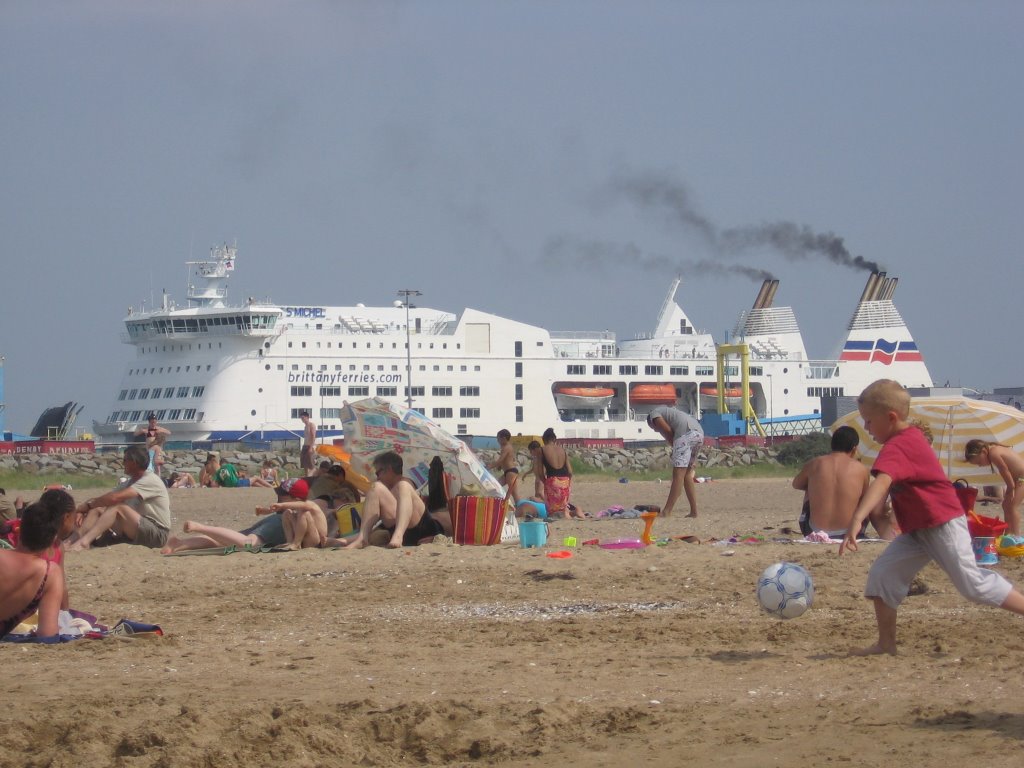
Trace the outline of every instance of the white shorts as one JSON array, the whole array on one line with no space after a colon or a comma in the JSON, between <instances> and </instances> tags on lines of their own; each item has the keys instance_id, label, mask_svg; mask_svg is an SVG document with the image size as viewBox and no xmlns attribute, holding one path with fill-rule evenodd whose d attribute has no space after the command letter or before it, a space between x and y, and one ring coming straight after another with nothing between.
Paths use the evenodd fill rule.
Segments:
<instances>
[{"instance_id":1,"label":"white shorts","mask_svg":"<svg viewBox=\"0 0 1024 768\"><path fill-rule=\"evenodd\" d=\"M672 446L672 463L674 468L687 468L692 466L695 462L697 452L703 443L703 435L699 432L695 430L691 430L674 439Z\"/></svg>"},{"instance_id":2,"label":"white shorts","mask_svg":"<svg viewBox=\"0 0 1024 768\"><path fill-rule=\"evenodd\" d=\"M891 608L896 609L907 595L914 577L928 562L933 561L947 574L959 592L971 602L999 606L1004 602L1012 590L1012 585L1000 574L977 566L965 517L961 516L942 525L897 536L873 563L868 574L865 596L870 598L879 597Z\"/></svg>"}]
</instances>

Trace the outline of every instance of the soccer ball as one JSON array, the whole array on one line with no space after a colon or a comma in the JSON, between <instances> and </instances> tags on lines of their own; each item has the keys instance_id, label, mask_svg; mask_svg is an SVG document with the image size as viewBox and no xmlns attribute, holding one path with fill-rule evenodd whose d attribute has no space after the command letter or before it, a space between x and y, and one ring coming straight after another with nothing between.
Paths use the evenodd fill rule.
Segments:
<instances>
[{"instance_id":1,"label":"soccer ball","mask_svg":"<svg viewBox=\"0 0 1024 768\"><path fill-rule=\"evenodd\" d=\"M757 581L756 590L757 600L764 611L780 619L792 619L800 616L813 605L814 587L810 574L801 566L795 563L782 562L771 565L765 569Z\"/></svg>"}]
</instances>

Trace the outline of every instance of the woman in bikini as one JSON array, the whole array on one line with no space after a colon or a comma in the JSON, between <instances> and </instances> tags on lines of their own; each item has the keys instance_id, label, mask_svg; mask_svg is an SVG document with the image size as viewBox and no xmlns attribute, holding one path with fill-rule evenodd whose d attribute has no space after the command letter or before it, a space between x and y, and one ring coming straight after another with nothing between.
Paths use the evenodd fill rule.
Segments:
<instances>
[{"instance_id":1,"label":"woman in bikini","mask_svg":"<svg viewBox=\"0 0 1024 768\"><path fill-rule=\"evenodd\" d=\"M19 534L19 550L0 550L0 637L7 635L23 621L38 612L37 637L54 637L58 631L58 617L64 590L63 570L60 565L41 556L53 546L65 517L56 505L45 505L36 503L26 508L23 514Z\"/></svg>"},{"instance_id":2,"label":"woman in bikini","mask_svg":"<svg viewBox=\"0 0 1024 768\"><path fill-rule=\"evenodd\" d=\"M1005 445L972 438L965 446L965 460L969 463L979 466L987 465L1002 478L1006 486L1002 501L1005 521L1009 529L1009 533L1015 536L1021 536L1021 517L1020 508L1024 500L1024 458Z\"/></svg>"},{"instance_id":3,"label":"woman in bikini","mask_svg":"<svg viewBox=\"0 0 1024 768\"><path fill-rule=\"evenodd\" d=\"M549 517L563 517L568 520L571 516L583 517L584 515L570 503L570 499L573 473L570 460L564 448L558 443L554 430L548 427L542 435L543 443L540 454L546 503Z\"/></svg>"}]
</instances>

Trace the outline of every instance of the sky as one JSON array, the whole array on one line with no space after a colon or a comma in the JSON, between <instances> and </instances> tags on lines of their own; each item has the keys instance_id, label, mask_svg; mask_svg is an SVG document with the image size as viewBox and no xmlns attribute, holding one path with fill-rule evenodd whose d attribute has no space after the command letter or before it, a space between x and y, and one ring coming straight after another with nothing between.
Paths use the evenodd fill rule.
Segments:
<instances>
[{"instance_id":1,"label":"sky","mask_svg":"<svg viewBox=\"0 0 1024 768\"><path fill-rule=\"evenodd\" d=\"M786 2L661 2L424 0L420 2L212 0L189 2L0 0L0 255L3 275L0 314L6 429L28 432L44 408L73 400L84 407L78 425L107 415L134 349L120 341L126 310L167 292L183 304L189 260L224 242L238 242L230 298L253 296L291 305L390 305L402 288L421 290L420 305L457 312L468 306L557 330L614 330L621 339L652 331L673 274L683 274L678 300L695 325L724 340L768 273L781 281L774 305L793 307L812 358L836 357L872 263L901 279L894 298L937 382L984 390L1022 384L1017 321L1022 289L1020 214L1024 164L1020 74L1024 69L1024 5L1016 2Z\"/></svg>"}]
</instances>

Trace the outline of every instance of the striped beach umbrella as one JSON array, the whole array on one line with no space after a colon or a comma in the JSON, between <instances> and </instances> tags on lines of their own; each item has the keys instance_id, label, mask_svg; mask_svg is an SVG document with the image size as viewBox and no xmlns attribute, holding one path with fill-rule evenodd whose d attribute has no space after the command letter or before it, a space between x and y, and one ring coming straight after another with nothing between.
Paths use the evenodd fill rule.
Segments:
<instances>
[{"instance_id":1,"label":"striped beach umbrella","mask_svg":"<svg viewBox=\"0 0 1024 768\"><path fill-rule=\"evenodd\" d=\"M1024 452L1024 412L1007 405L964 397L916 397L911 400L910 421L925 427L931 434L933 447L949 478L953 480L963 478L975 485L1002 483L1002 479L988 466L975 466L964 461L964 449L969 440L976 439L1003 444L1018 452ZM858 412L854 411L837 420L830 428L833 433L840 426L851 426L859 433L861 442L859 448L861 460L870 465L881 448L866 432Z\"/></svg>"}]
</instances>

